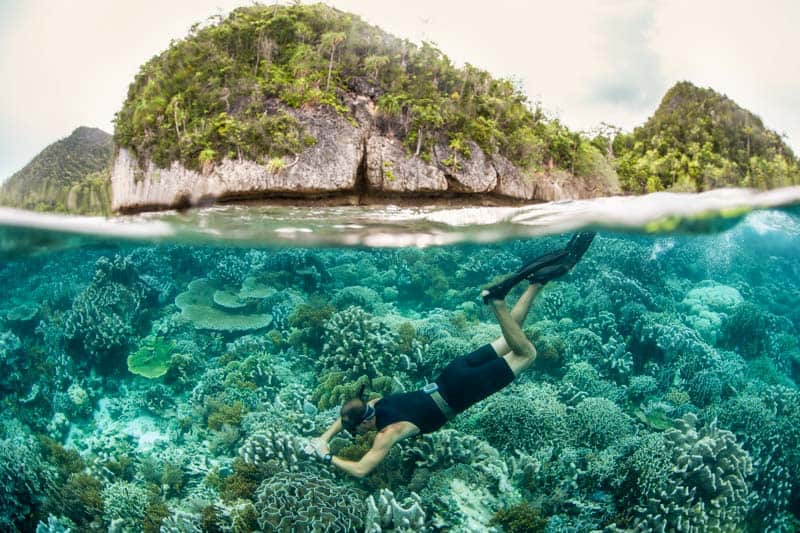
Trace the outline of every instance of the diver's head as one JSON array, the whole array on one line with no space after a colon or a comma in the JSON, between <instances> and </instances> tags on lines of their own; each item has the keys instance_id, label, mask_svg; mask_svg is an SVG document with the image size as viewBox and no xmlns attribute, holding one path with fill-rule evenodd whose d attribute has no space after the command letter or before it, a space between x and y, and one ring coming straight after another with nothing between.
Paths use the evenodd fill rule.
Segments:
<instances>
[{"instance_id":1,"label":"diver's head","mask_svg":"<svg viewBox=\"0 0 800 533\"><path fill-rule=\"evenodd\" d=\"M367 403L363 396L364 387L362 386L357 397L346 402L341 408L340 415L343 427L350 433L354 435L357 433L363 433L375 427L375 408Z\"/></svg>"}]
</instances>

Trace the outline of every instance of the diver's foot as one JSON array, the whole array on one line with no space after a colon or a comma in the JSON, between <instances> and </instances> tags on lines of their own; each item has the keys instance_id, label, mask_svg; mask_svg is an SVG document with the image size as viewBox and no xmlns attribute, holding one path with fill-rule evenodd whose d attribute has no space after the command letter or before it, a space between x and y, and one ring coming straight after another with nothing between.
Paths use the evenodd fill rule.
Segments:
<instances>
[{"instance_id":1,"label":"diver's foot","mask_svg":"<svg viewBox=\"0 0 800 533\"><path fill-rule=\"evenodd\" d=\"M578 263L592 242L596 234L595 232L583 232L574 234L559 257L555 260L540 268L535 270L527 279L532 283L544 284L564 275Z\"/></svg>"},{"instance_id":2,"label":"diver's foot","mask_svg":"<svg viewBox=\"0 0 800 533\"><path fill-rule=\"evenodd\" d=\"M489 304L493 301L503 301L510 290L517 284L519 280L515 280L513 276L496 284L486 288L480 293L484 304Z\"/></svg>"},{"instance_id":3,"label":"diver's foot","mask_svg":"<svg viewBox=\"0 0 800 533\"><path fill-rule=\"evenodd\" d=\"M566 259L569 255L569 251L564 249L539 256L525 264L518 270L500 282L487 288L481 293L484 303L487 304L493 300L503 300L511 289L523 280L528 279L539 270L549 265L556 264Z\"/></svg>"}]
</instances>

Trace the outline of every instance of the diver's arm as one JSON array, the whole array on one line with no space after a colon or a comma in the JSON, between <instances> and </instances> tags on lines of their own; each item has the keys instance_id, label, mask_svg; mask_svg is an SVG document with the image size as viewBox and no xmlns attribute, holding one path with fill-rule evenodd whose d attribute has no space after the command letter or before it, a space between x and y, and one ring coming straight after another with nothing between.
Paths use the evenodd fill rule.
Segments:
<instances>
[{"instance_id":1,"label":"diver's arm","mask_svg":"<svg viewBox=\"0 0 800 533\"><path fill-rule=\"evenodd\" d=\"M330 452L328 444L331 438L340 432L343 428L341 421L341 417L337 419L320 437L312 439L311 440L308 447L305 449L308 454L314 453L314 450L319 450L320 457L321 457Z\"/></svg>"},{"instance_id":2,"label":"diver's arm","mask_svg":"<svg viewBox=\"0 0 800 533\"><path fill-rule=\"evenodd\" d=\"M341 418L337 418L337 419L323 434L319 439L323 441L323 442L327 444L331 438L343 430L343 427L341 422Z\"/></svg>"},{"instance_id":3,"label":"diver's arm","mask_svg":"<svg viewBox=\"0 0 800 533\"><path fill-rule=\"evenodd\" d=\"M331 463L345 472L355 477L362 478L367 475L384 460L395 441L390 437L386 436L380 439L380 433L376 438L371 449L357 462L348 460L335 456L331 457Z\"/></svg>"}]
</instances>

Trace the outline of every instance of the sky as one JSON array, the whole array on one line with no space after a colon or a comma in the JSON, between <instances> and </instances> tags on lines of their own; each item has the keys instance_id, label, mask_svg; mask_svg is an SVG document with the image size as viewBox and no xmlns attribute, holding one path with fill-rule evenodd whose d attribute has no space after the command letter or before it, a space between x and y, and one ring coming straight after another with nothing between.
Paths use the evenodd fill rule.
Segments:
<instances>
[{"instance_id":1,"label":"sky","mask_svg":"<svg viewBox=\"0 0 800 533\"><path fill-rule=\"evenodd\" d=\"M677 81L686 80L718 91L760 116L768 127L784 135L796 153L800 151L800 3L795 0L559 0L482 0L329 0L328 5L354 13L400 37L433 42L457 64L470 63L498 76L518 80L529 98L573 129L589 132L604 122L631 130L652 115L665 92ZM191 25L253 1L227 0L0 0L0 181L19 170L47 145L69 135L77 126L92 126L113 133L113 120L140 65L167 47L171 40L185 37Z\"/></svg>"}]
</instances>

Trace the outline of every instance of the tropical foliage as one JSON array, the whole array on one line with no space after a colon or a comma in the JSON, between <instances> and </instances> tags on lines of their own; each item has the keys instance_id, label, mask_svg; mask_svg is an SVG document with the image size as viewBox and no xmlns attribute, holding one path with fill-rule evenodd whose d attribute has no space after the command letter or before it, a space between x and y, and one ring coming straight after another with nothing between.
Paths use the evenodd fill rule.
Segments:
<instances>
[{"instance_id":1,"label":"tropical foliage","mask_svg":"<svg viewBox=\"0 0 800 533\"><path fill-rule=\"evenodd\" d=\"M710 89L699 88L688 82L680 82L666 93L657 111L643 126L636 128L632 134L619 134L614 140L613 149L617 156L617 170L624 189L634 193L656 192L660 190L699 191L728 186L750 187L764 189L800 184L800 172L797 159L778 134L766 128L759 117L740 107L730 99Z\"/></svg>"},{"instance_id":2,"label":"tropical foliage","mask_svg":"<svg viewBox=\"0 0 800 533\"><path fill-rule=\"evenodd\" d=\"M532 106L513 81L493 79L488 73L469 64L459 69L431 42L418 46L390 35L356 17L320 4L293 6L251 6L234 10L227 18L214 17L206 24L193 26L188 36L142 66L116 119L115 141L163 167L176 160L195 170L223 158L244 158L265 163L273 158L297 153L313 141L292 113L292 109L325 105L352 119L345 99L348 93L368 94L377 104L382 129L402 139L409 151L430 160L435 144L450 146L454 151L468 156L468 141L474 141L489 153L500 153L521 167L557 166L579 173L591 174L600 152L579 134L570 131L557 120L548 119L539 106Z\"/></svg>"}]
</instances>

